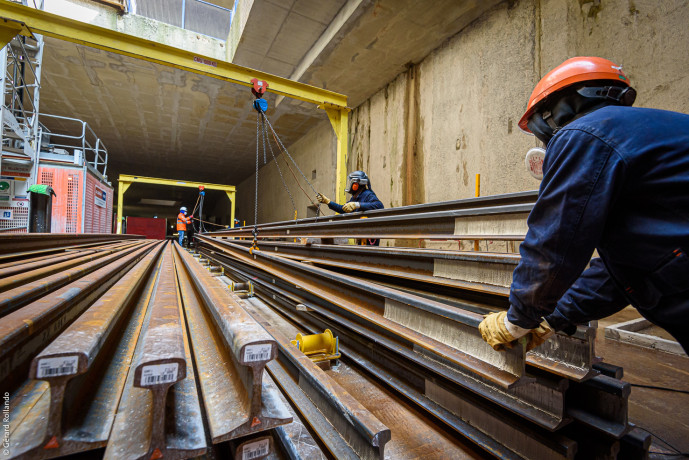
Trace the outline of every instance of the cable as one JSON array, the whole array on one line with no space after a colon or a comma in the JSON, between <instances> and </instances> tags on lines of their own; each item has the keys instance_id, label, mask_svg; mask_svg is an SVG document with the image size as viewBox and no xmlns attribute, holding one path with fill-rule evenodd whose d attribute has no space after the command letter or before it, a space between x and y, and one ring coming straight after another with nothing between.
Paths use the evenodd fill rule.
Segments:
<instances>
[{"instance_id":1,"label":"cable","mask_svg":"<svg viewBox=\"0 0 689 460\"><path fill-rule=\"evenodd\" d=\"M684 457L689 458L689 452L678 452L674 453L657 451L650 451L647 453L651 454L667 456L680 457Z\"/></svg>"},{"instance_id":2,"label":"cable","mask_svg":"<svg viewBox=\"0 0 689 460\"><path fill-rule=\"evenodd\" d=\"M681 451L665 440L659 436L647 429L642 427L637 427L640 429L646 432L659 440L664 444L676 452L676 454L671 454L669 455L685 456L686 456L686 454L681 452ZM658 452L664 455L668 455L664 453Z\"/></svg>"},{"instance_id":3,"label":"cable","mask_svg":"<svg viewBox=\"0 0 689 460\"><path fill-rule=\"evenodd\" d=\"M634 383L630 383L630 386L633 386L641 388L651 389L674 392L685 394L689 394L689 390L683 390L674 388L664 387L649 385L638 384Z\"/></svg>"},{"instance_id":4,"label":"cable","mask_svg":"<svg viewBox=\"0 0 689 460\"><path fill-rule=\"evenodd\" d=\"M289 153L280 140L267 117L264 115L265 120L270 128L279 150L287 156L294 164L301 175L312 190L316 194L318 193L313 186L308 180L296 162L293 158ZM315 206L317 210L317 216L322 213L320 210L320 203L316 203L312 200L310 195L304 190L289 163L286 159L285 161L297 184L302 191L309 200L313 206Z\"/></svg>"},{"instance_id":5,"label":"cable","mask_svg":"<svg viewBox=\"0 0 689 460\"><path fill-rule=\"evenodd\" d=\"M228 227L228 225L222 224L217 224L212 222L204 221L198 218L194 218L192 219L197 220L206 224L211 225L212 225L220 227Z\"/></svg>"},{"instance_id":6,"label":"cable","mask_svg":"<svg viewBox=\"0 0 689 460\"><path fill-rule=\"evenodd\" d=\"M270 141L269 140L268 147L272 157L275 163L284 187L288 194L290 198L293 208L296 212L297 208L293 197L285 181L280 167L274 154ZM265 155L266 146L267 128L265 122L265 114L262 120L262 134L264 154Z\"/></svg>"}]
</instances>

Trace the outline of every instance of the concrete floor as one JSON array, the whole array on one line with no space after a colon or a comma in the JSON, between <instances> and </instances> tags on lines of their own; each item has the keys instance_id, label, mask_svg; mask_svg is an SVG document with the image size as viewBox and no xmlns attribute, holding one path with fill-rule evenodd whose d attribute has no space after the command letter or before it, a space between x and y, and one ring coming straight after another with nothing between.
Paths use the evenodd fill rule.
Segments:
<instances>
[{"instance_id":1,"label":"concrete floor","mask_svg":"<svg viewBox=\"0 0 689 460\"><path fill-rule=\"evenodd\" d=\"M676 355L622 343L605 338L604 331L605 326L641 317L634 308L629 307L619 313L599 322L599 327L596 344L597 355L603 357L604 361L624 368L624 382L673 388L689 391L689 357ZM629 403L629 421L659 436L683 452L689 452L689 394L632 387ZM655 438L650 451L672 452ZM681 458L679 457L655 456L650 458Z\"/></svg>"}]
</instances>

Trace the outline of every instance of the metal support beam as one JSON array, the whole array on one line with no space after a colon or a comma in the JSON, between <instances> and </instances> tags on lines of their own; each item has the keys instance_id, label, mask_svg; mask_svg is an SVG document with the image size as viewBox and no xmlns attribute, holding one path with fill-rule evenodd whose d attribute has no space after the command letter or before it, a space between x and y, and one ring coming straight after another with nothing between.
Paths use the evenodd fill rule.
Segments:
<instances>
[{"instance_id":1,"label":"metal support beam","mask_svg":"<svg viewBox=\"0 0 689 460\"><path fill-rule=\"evenodd\" d=\"M154 178L128 175L120 175L118 179L118 193L117 216L117 233L122 234L123 202L124 194L132 183L143 183L167 186L198 188L202 186L209 190L217 190L224 191L227 195L231 202L231 227L234 227L235 205L235 201L236 187L232 185L212 184L197 182L158 178Z\"/></svg>"},{"instance_id":2,"label":"metal support beam","mask_svg":"<svg viewBox=\"0 0 689 460\"><path fill-rule=\"evenodd\" d=\"M344 109L338 108L329 104L324 104L318 107L325 109L336 135L337 139L336 168L336 179L335 183L336 197L337 203L342 203L346 202L345 191L344 191L347 175L348 132L348 109Z\"/></svg>"},{"instance_id":3,"label":"metal support beam","mask_svg":"<svg viewBox=\"0 0 689 460\"><path fill-rule=\"evenodd\" d=\"M11 2L3 1L0 5L0 44L4 45L18 33L29 35L35 33L124 55L251 87L251 79L266 80L269 84L269 92L316 104L325 109L336 133L338 143L337 152L336 185L340 202L344 202L344 181L346 177L347 137L348 116L347 97L344 95L267 73L200 55L193 52L50 13ZM122 226L118 220L118 234Z\"/></svg>"},{"instance_id":4,"label":"metal support beam","mask_svg":"<svg viewBox=\"0 0 689 460\"><path fill-rule=\"evenodd\" d=\"M124 194L131 184L131 182L125 182L120 178L118 186L118 193L117 216L117 234L122 234L123 205Z\"/></svg>"}]
</instances>

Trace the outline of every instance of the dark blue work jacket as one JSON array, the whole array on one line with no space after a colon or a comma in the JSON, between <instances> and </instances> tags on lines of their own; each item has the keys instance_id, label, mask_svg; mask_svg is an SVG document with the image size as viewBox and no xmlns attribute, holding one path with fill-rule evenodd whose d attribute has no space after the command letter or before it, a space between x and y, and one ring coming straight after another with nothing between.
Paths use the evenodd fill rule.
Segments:
<instances>
[{"instance_id":1,"label":"dark blue work jacket","mask_svg":"<svg viewBox=\"0 0 689 460\"><path fill-rule=\"evenodd\" d=\"M365 189L355 197L353 196L348 202L360 202L360 208L356 211L365 211L384 208L383 204L372 190L368 189ZM332 201L327 205L330 209L340 214L344 212L341 205Z\"/></svg>"},{"instance_id":2,"label":"dark blue work jacket","mask_svg":"<svg viewBox=\"0 0 689 460\"><path fill-rule=\"evenodd\" d=\"M383 203L381 202L373 191L367 188L357 195L352 197L348 202L360 202L360 207L354 212L361 211L365 211L377 209L383 209L384 207ZM327 205L330 209L340 214L344 213L341 205L332 201ZM377 239L366 239L361 240L361 244L366 245L379 246L381 240Z\"/></svg>"},{"instance_id":3,"label":"dark blue work jacket","mask_svg":"<svg viewBox=\"0 0 689 460\"><path fill-rule=\"evenodd\" d=\"M556 134L547 146L538 200L528 218L529 230L520 248L521 260L513 275L508 316L510 322L526 328L536 327L543 316L557 330L607 316L631 304L647 318L667 330L687 347L689 336L689 172L689 115L653 109L609 106L595 111L571 123ZM595 248L601 257L594 259L586 269Z\"/></svg>"}]
</instances>

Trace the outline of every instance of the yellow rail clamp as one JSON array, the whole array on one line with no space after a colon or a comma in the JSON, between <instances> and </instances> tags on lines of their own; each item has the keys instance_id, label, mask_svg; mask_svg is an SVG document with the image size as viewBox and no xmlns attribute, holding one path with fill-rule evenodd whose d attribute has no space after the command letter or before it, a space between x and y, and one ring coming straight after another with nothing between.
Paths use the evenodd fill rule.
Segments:
<instances>
[{"instance_id":1,"label":"yellow rail clamp","mask_svg":"<svg viewBox=\"0 0 689 460\"><path fill-rule=\"evenodd\" d=\"M318 334L304 335L300 333L296 335L296 339L290 342L317 364L323 363L329 366L331 361L339 359L341 355L339 351L339 342L338 338L334 336L330 330L326 329L324 333Z\"/></svg>"},{"instance_id":2,"label":"yellow rail clamp","mask_svg":"<svg viewBox=\"0 0 689 460\"><path fill-rule=\"evenodd\" d=\"M239 293L244 294L248 297L254 297L254 287L250 280L246 282L244 283L239 283L231 282L230 287L231 292Z\"/></svg>"}]
</instances>

